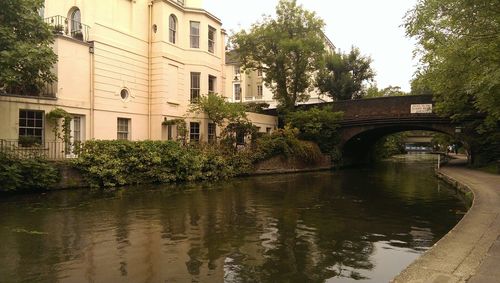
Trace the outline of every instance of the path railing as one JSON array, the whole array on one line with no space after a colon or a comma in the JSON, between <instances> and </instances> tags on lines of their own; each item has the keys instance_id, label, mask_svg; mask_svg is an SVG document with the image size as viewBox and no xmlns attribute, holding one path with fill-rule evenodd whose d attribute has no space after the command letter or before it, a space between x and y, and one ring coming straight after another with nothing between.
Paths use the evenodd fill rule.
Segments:
<instances>
[{"instance_id":1,"label":"path railing","mask_svg":"<svg viewBox=\"0 0 500 283\"><path fill-rule=\"evenodd\" d=\"M76 153L79 146L79 144L54 141L45 142L41 143L37 142L28 142L16 140L12 140L0 139L0 152L9 154L21 158L31 159L34 158L43 158L51 160L61 160L78 157Z\"/></svg>"}]
</instances>

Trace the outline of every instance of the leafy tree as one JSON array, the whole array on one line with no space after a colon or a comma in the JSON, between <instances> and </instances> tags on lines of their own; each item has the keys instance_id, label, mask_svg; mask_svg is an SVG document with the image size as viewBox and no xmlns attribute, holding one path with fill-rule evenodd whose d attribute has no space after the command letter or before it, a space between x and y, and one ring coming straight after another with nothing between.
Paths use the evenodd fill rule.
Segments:
<instances>
[{"instance_id":1,"label":"leafy tree","mask_svg":"<svg viewBox=\"0 0 500 283\"><path fill-rule=\"evenodd\" d=\"M407 93L401 90L402 89L398 86L389 86L383 89L379 89L375 84L372 85L366 89L366 93L363 98L381 97L394 96L400 96L407 95Z\"/></svg>"},{"instance_id":2,"label":"leafy tree","mask_svg":"<svg viewBox=\"0 0 500 283\"><path fill-rule=\"evenodd\" d=\"M266 86L271 89L281 109L292 110L297 102L305 101L309 98L307 92L312 86L313 75L321 61L325 50L322 29L324 25L323 20L317 17L315 13L305 10L301 5L297 5L296 0L280 0L276 8L276 19L264 15L262 22L256 23L252 26L249 32L242 30L232 36L232 42L244 69L256 69L264 71L266 75L263 79Z\"/></svg>"},{"instance_id":3,"label":"leafy tree","mask_svg":"<svg viewBox=\"0 0 500 283\"><path fill-rule=\"evenodd\" d=\"M223 126L225 121L232 123L240 121L246 121L245 106L241 104L237 103L231 103L226 100L226 98L221 95L215 93L211 93L200 97L198 102L190 105L189 111L193 113L206 113L209 119L218 126L221 127Z\"/></svg>"},{"instance_id":4,"label":"leafy tree","mask_svg":"<svg viewBox=\"0 0 500 283\"><path fill-rule=\"evenodd\" d=\"M375 74L370 65L372 61L370 57L361 55L361 54L358 48L353 47L349 53L336 53L326 56L325 61L325 68L321 70L318 75L317 85L320 91L327 94L335 100L347 100L360 98L365 94L364 83L368 81L373 81Z\"/></svg>"},{"instance_id":5,"label":"leafy tree","mask_svg":"<svg viewBox=\"0 0 500 283\"><path fill-rule=\"evenodd\" d=\"M339 122L342 118L342 112L333 112L329 109L311 108L312 109L298 111L290 113L287 117L287 122L293 127L299 129L299 138L306 140L313 141L318 144L321 150L325 153L333 153L334 148L338 141L337 129L339 125Z\"/></svg>"},{"instance_id":6,"label":"leafy tree","mask_svg":"<svg viewBox=\"0 0 500 283\"><path fill-rule=\"evenodd\" d=\"M43 5L43 0L2 0L2 6L0 10L0 91L18 94L31 95L37 95L46 83L50 83L56 80L55 76L51 71L52 66L56 63L57 57L50 46L53 41L53 36L50 28L39 15L38 11Z\"/></svg>"},{"instance_id":7,"label":"leafy tree","mask_svg":"<svg viewBox=\"0 0 500 283\"><path fill-rule=\"evenodd\" d=\"M198 113L206 113L209 119L219 127L223 129L221 133L226 145L231 145L230 147L236 146L236 134L239 133L245 135L250 135L254 136L255 128L248 120L245 111L246 109L244 105L239 103L231 103L225 100L226 98L215 93L210 93L210 94L200 97L199 101L195 104L191 104L189 112Z\"/></svg>"},{"instance_id":8,"label":"leafy tree","mask_svg":"<svg viewBox=\"0 0 500 283\"><path fill-rule=\"evenodd\" d=\"M418 40L418 48L415 52L419 55L421 66L417 73L417 77L412 86L414 92L430 91L434 94L436 102L436 110L443 115L448 116L457 121L475 115L479 112L486 115L486 119L480 130L497 127L500 117L500 2L488 0L419 0L415 7L406 14L405 25L407 35L414 37Z\"/></svg>"}]
</instances>

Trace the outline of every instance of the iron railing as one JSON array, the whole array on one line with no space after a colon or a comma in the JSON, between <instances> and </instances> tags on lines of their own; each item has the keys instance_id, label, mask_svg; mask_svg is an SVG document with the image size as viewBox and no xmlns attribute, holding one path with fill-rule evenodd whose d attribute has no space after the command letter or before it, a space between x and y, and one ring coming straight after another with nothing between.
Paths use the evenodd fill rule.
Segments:
<instances>
[{"instance_id":1,"label":"iron railing","mask_svg":"<svg viewBox=\"0 0 500 283\"><path fill-rule=\"evenodd\" d=\"M54 142L54 141L40 143L32 140L28 142L20 140L12 140L0 139L0 152L12 155L16 157L25 159L42 158L50 160L62 160L76 157L79 150L79 143Z\"/></svg>"},{"instance_id":2,"label":"iron railing","mask_svg":"<svg viewBox=\"0 0 500 283\"><path fill-rule=\"evenodd\" d=\"M19 96L37 98L56 98L57 92L57 81L52 83L47 83L40 89L34 88L36 87L30 88L15 86L9 87L9 86L4 89L0 89L0 95L11 96Z\"/></svg>"},{"instance_id":3,"label":"iron railing","mask_svg":"<svg viewBox=\"0 0 500 283\"><path fill-rule=\"evenodd\" d=\"M53 29L53 33L66 36L85 42L89 41L89 33L90 27L78 21L74 21L62 16L59 15L50 17L44 19L45 22L50 25Z\"/></svg>"}]
</instances>

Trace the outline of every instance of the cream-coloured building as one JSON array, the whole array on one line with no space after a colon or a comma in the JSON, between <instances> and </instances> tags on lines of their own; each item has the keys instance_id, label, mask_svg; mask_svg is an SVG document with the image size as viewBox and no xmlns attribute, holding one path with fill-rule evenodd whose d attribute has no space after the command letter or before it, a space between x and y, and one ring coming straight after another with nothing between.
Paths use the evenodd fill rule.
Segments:
<instances>
[{"instance_id":1,"label":"cream-coloured building","mask_svg":"<svg viewBox=\"0 0 500 283\"><path fill-rule=\"evenodd\" d=\"M33 136L43 142L54 140L51 128L47 123L45 115L57 107L64 109L73 116L71 124L71 138L76 141L92 139L164 140L175 139L177 135L176 126L163 122L179 118L186 119L189 139L205 141L214 137L219 130L202 114L198 115L187 112L189 105L202 95L212 92L224 94L226 82L225 71L225 33L218 18L203 9L200 0L45 0L45 7L41 13L46 22L53 26L56 36L53 48L59 59L53 69L59 80L42 94L30 97L4 93L0 95L0 140L14 140L27 136ZM263 115L251 115L258 127L274 127L277 118Z\"/></svg>"},{"instance_id":2,"label":"cream-coloured building","mask_svg":"<svg viewBox=\"0 0 500 283\"><path fill-rule=\"evenodd\" d=\"M263 80L265 73L259 70L242 70L241 65L234 51L227 51L225 60L226 66L226 79L225 92L229 100L233 102L237 102L248 103L252 102L269 104L269 108L277 108L277 101L273 97L272 91L265 85ZM327 96L322 94L316 88L308 93L309 97L308 101L298 103L301 104L308 104L317 103L330 102L333 100ZM327 36L323 34L325 50L329 55L335 52L335 46Z\"/></svg>"}]
</instances>

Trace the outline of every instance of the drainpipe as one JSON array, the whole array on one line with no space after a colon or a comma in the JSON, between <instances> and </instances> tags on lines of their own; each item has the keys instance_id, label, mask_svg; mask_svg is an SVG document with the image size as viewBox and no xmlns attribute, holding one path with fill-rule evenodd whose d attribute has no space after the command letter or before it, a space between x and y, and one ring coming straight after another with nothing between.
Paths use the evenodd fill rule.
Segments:
<instances>
[{"instance_id":1,"label":"drainpipe","mask_svg":"<svg viewBox=\"0 0 500 283\"><path fill-rule=\"evenodd\" d=\"M152 108L151 104L152 92L152 57L151 59L152 53L152 22L153 4L153 0L151 0L148 4L149 13L148 20L148 139L151 139L152 134L151 136L152 112L151 114Z\"/></svg>"},{"instance_id":2,"label":"drainpipe","mask_svg":"<svg viewBox=\"0 0 500 283\"><path fill-rule=\"evenodd\" d=\"M94 41L90 42L89 50L90 56L90 115L89 120L90 126L90 133L89 137L90 139L94 139L95 132L94 131L94 118L95 110L94 112L95 106L95 82L94 78L95 70L95 59L94 54L95 50L94 45Z\"/></svg>"}]
</instances>

